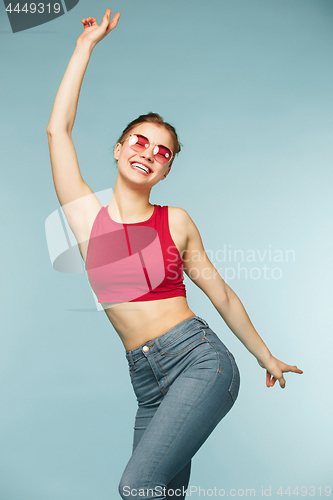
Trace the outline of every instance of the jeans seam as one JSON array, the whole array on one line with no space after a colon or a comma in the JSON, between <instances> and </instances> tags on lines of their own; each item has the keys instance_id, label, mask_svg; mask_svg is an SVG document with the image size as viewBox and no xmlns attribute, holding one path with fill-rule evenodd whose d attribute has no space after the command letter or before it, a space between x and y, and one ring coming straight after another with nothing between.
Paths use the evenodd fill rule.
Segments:
<instances>
[{"instance_id":1,"label":"jeans seam","mask_svg":"<svg viewBox=\"0 0 333 500\"><path fill-rule=\"evenodd\" d=\"M173 357L177 356L184 353L185 352L187 352L190 348L199 343L202 341L202 338L199 339L193 342L185 348L181 350L176 352L177 353L168 353L162 350L160 351L161 353L162 354L166 356Z\"/></svg>"},{"instance_id":2,"label":"jeans seam","mask_svg":"<svg viewBox=\"0 0 333 500\"><path fill-rule=\"evenodd\" d=\"M209 344L213 347L218 356L219 363L219 367L217 371L217 373L221 372L222 368L222 359L221 354L218 349L216 345L207 338L206 333L203 329L202 331L203 333L205 338ZM215 335L217 336L216 333Z\"/></svg>"},{"instance_id":3,"label":"jeans seam","mask_svg":"<svg viewBox=\"0 0 333 500\"><path fill-rule=\"evenodd\" d=\"M176 337L172 338L172 340L171 340L165 344L161 346L158 340L158 338L156 339L156 343L158 346L160 350L162 350L168 345L176 340L177 340L186 333L192 329L195 328L195 325L193 325L183 332Z\"/></svg>"},{"instance_id":4,"label":"jeans seam","mask_svg":"<svg viewBox=\"0 0 333 500\"><path fill-rule=\"evenodd\" d=\"M132 368L133 372L133 376L131 373L131 372L130 370L131 379L131 383L133 381L135 374L135 365L134 363L133 367L129 367Z\"/></svg>"},{"instance_id":5,"label":"jeans seam","mask_svg":"<svg viewBox=\"0 0 333 500\"><path fill-rule=\"evenodd\" d=\"M168 388L169 390L170 388L169 382L167 376L167 375L161 364L159 360L158 361L157 352L155 355L156 360L165 376L166 382L167 380Z\"/></svg>"},{"instance_id":6,"label":"jeans seam","mask_svg":"<svg viewBox=\"0 0 333 500\"><path fill-rule=\"evenodd\" d=\"M232 389L234 383L236 378L236 372L232 357L231 358L231 354L227 349L228 356L229 356L232 367L233 374L232 378L228 391L230 393L233 400L233 402L235 402L237 398L235 394Z\"/></svg>"},{"instance_id":7,"label":"jeans seam","mask_svg":"<svg viewBox=\"0 0 333 500\"><path fill-rule=\"evenodd\" d=\"M164 394L163 389L160 384L155 372L152 365L149 360L149 359L148 355L146 358L155 377L157 383L161 391L163 396L165 397L166 394Z\"/></svg>"},{"instance_id":8,"label":"jeans seam","mask_svg":"<svg viewBox=\"0 0 333 500\"><path fill-rule=\"evenodd\" d=\"M135 363L144 357L146 356L142 355L137 358L133 359L132 355L131 357L133 365L135 365Z\"/></svg>"}]
</instances>

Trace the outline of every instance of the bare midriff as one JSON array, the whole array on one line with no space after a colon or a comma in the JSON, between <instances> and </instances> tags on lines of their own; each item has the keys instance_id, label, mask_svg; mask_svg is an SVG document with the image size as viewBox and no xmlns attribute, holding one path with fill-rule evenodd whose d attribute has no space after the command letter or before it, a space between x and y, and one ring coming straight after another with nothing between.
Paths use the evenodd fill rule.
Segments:
<instances>
[{"instance_id":1,"label":"bare midriff","mask_svg":"<svg viewBox=\"0 0 333 500\"><path fill-rule=\"evenodd\" d=\"M137 302L126 302L115 305L104 303L102 304L109 319L122 341L126 351L132 350L162 335L178 324L195 315L188 305L185 296L181 296L171 298L158 300Z\"/></svg>"}]
</instances>

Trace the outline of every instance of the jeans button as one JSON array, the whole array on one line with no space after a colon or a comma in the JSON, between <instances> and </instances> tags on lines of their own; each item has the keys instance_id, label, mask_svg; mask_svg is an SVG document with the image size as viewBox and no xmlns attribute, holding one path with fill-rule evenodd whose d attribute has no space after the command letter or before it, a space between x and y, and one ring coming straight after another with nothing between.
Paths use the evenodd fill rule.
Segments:
<instances>
[{"instance_id":1,"label":"jeans button","mask_svg":"<svg viewBox=\"0 0 333 500\"><path fill-rule=\"evenodd\" d=\"M149 351L149 347L145 345L146 346L143 346L142 350L144 351L142 352L146 352Z\"/></svg>"}]
</instances>

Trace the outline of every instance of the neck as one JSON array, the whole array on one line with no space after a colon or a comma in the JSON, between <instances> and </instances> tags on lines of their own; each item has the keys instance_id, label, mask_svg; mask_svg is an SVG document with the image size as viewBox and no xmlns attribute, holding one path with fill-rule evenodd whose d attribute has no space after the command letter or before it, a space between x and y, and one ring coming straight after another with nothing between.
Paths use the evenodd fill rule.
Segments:
<instances>
[{"instance_id":1,"label":"neck","mask_svg":"<svg viewBox=\"0 0 333 500\"><path fill-rule=\"evenodd\" d=\"M118 222L136 222L148 218L151 214L152 206L149 202L151 188L147 189L135 189L124 182L118 174L116 181L112 198L108 208L112 219Z\"/></svg>"}]
</instances>

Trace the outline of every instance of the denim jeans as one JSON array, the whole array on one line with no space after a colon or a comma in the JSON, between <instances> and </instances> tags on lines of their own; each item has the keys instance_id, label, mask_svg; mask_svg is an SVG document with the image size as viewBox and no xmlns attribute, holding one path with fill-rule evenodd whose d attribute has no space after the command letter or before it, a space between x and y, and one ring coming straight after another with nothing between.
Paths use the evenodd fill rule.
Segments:
<instances>
[{"instance_id":1,"label":"denim jeans","mask_svg":"<svg viewBox=\"0 0 333 500\"><path fill-rule=\"evenodd\" d=\"M240 375L234 358L232 354L204 320L196 316L182 322L158 337L131 351L126 351L131 380L138 403L134 429L133 452L120 481L119 492L123 499L184 499L190 476L191 459L202 445L220 421L232 407L237 397L240 383Z\"/></svg>"}]
</instances>

